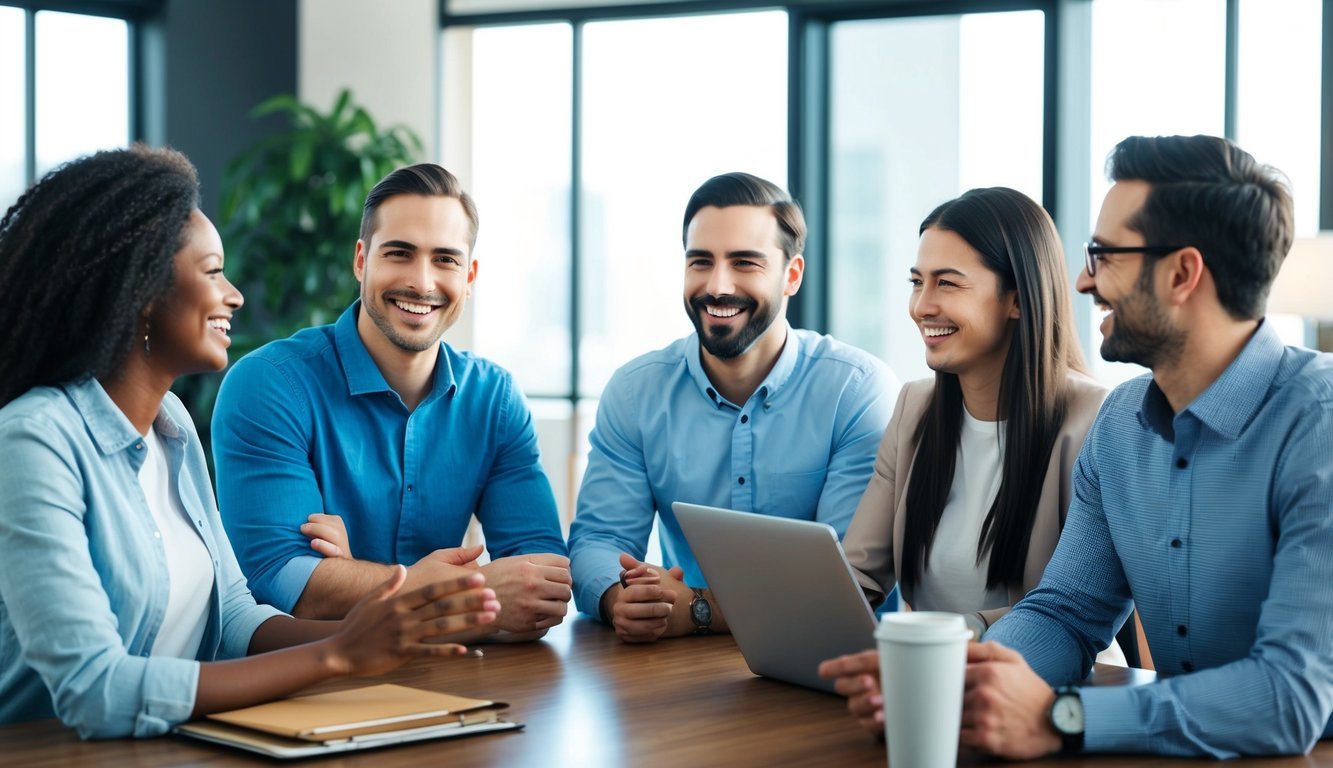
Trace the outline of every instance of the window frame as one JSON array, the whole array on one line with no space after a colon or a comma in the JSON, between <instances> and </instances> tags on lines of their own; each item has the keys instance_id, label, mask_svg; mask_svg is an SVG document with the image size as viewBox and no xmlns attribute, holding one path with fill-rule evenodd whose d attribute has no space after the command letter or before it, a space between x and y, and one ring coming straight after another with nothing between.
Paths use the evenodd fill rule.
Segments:
<instances>
[{"instance_id":1,"label":"window frame","mask_svg":"<svg viewBox=\"0 0 1333 768\"><path fill-rule=\"evenodd\" d=\"M36 13L48 11L116 19L126 22L129 35L128 47L129 101L130 124L127 129L131 141L143 140L149 130L144 98L146 77L149 68L145 59L145 22L161 12L164 0L0 0L0 6L15 7L24 11L25 60L24 65L24 188L29 187L38 180L36 149L37 92L36 85Z\"/></svg>"}]
</instances>

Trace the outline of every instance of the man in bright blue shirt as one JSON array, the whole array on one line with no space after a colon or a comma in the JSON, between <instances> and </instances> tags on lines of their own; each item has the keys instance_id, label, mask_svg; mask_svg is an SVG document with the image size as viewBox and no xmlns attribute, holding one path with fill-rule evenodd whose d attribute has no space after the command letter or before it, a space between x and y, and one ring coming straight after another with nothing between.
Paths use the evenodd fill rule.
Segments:
<instances>
[{"instance_id":1,"label":"man in bright blue shirt","mask_svg":"<svg viewBox=\"0 0 1333 768\"><path fill-rule=\"evenodd\" d=\"M697 333L630 362L615 373L601 396L586 470L569 539L579 609L611 623L622 640L640 642L704 631L726 631L727 624L706 588L705 580L670 509L671 502L682 501L828 523L842 536L873 469L875 454L897 395L898 382L881 362L866 353L812 332L792 329L785 320L787 301L802 284L805 225L799 205L776 185L748 174L733 173L711 178L693 194L684 215L685 307ZM643 563L655 515L661 519L662 567Z\"/></svg>"},{"instance_id":2,"label":"man in bright blue shirt","mask_svg":"<svg viewBox=\"0 0 1333 768\"><path fill-rule=\"evenodd\" d=\"M390 173L367 197L353 265L362 288L360 298L333 325L312 328L265 346L239 361L224 380L212 421L221 515L256 596L304 618L338 618L386 577L391 563L408 564L408 588L447 577L470 565L481 549L458 549L473 514L480 520L492 560L481 567L503 607L494 627L514 638L536 637L563 619L571 596L568 563L552 491L540 464L531 414L510 375L498 366L441 342L442 334L459 318L478 269L472 254L477 228L476 207L453 175L435 164L421 164Z\"/></svg>"},{"instance_id":3,"label":"man in bright blue shirt","mask_svg":"<svg viewBox=\"0 0 1333 768\"><path fill-rule=\"evenodd\" d=\"M1304 753L1333 731L1333 374L1333 356L1282 344L1263 317L1268 290L1292 242L1292 200L1281 175L1222 138L1129 137L1113 151L1108 168L1112 180L1076 287L1109 312L1102 324L1104 358L1147 365L1152 373L1122 385L1108 397L1073 470L1073 497L1061 539L1039 585L970 648L960 743L1006 757L1026 759L1054 752L1135 752L1216 757ZM1134 606L1138 609L1159 680L1141 687L1073 688ZM830 662L851 710L868 727L883 731L876 656L874 651Z\"/></svg>"},{"instance_id":4,"label":"man in bright blue shirt","mask_svg":"<svg viewBox=\"0 0 1333 768\"><path fill-rule=\"evenodd\" d=\"M1306 753L1333 728L1333 356L1284 345L1263 318L1265 297L1292 240L1292 200L1280 176L1225 140L1208 137L1133 137L1116 146L1109 163L1112 181L1078 287L1110 312L1102 325L1104 358L1145 364L1153 373L1123 385L1108 398L1074 469L1074 498L1061 540L1040 584L971 650L961 742L1014 758L1061 750L1228 756ZM1144 687L1059 688L1086 676L1094 655L1128 613L1132 602L1138 608L1160 680Z\"/></svg>"}]
</instances>

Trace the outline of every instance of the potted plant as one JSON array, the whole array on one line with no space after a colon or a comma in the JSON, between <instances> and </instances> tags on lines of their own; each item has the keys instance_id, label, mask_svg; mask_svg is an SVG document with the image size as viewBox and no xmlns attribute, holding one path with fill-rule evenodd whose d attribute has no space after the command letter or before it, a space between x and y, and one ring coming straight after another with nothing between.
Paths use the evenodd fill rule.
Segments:
<instances>
[{"instance_id":1,"label":"potted plant","mask_svg":"<svg viewBox=\"0 0 1333 768\"><path fill-rule=\"evenodd\" d=\"M245 295L245 309L233 329L231 355L233 360L271 340L285 337L305 327L332 322L358 294L352 267L353 249L359 233L362 204L373 185L392 170L418 161L424 152L421 140L406 126L380 127L344 88L328 113L323 113L289 95L273 96L252 110L255 119L274 114L286 115L289 129L268 135L229 163L223 176L219 222L227 255L227 276ZM176 389L195 418L206 449L210 445L208 428L221 374L181 378Z\"/></svg>"}]
</instances>

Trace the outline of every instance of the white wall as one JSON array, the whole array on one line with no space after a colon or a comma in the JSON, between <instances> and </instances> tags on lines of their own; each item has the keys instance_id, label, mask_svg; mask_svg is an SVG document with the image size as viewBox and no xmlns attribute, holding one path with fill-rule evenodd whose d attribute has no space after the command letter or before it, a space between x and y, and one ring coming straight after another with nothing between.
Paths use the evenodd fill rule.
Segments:
<instances>
[{"instance_id":1,"label":"white wall","mask_svg":"<svg viewBox=\"0 0 1333 768\"><path fill-rule=\"evenodd\" d=\"M329 107L342 87L350 88L354 97L381 125L402 124L413 130L426 146L426 160L440 162L442 158L439 124L440 31L436 0L378 0L372 4L363 0L300 0L298 8L298 98L322 109ZM455 347L470 348L473 340L471 311L467 311L446 337ZM449 165L447 157L444 164L459 175L465 187L470 183L466 171ZM453 156L466 156L466 152L455 152Z\"/></svg>"}]
</instances>

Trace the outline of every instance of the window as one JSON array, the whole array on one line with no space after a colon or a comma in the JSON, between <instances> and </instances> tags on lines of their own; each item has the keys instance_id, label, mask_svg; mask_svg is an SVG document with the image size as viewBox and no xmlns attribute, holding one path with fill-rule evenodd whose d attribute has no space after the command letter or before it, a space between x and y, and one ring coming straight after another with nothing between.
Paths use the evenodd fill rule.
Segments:
<instances>
[{"instance_id":1,"label":"window","mask_svg":"<svg viewBox=\"0 0 1333 768\"><path fill-rule=\"evenodd\" d=\"M915 262L919 222L937 205L972 187L1010 186L1041 202L1043 195L1044 14L1040 10L837 22L830 30L830 68L829 323L834 336L879 355L903 381L928 375L922 346L907 311L909 267Z\"/></svg>"},{"instance_id":2,"label":"window","mask_svg":"<svg viewBox=\"0 0 1333 768\"><path fill-rule=\"evenodd\" d=\"M510 370L529 397L561 397L569 392L571 371L570 284L571 262L569 228L571 184L571 28L566 24L481 28L471 35L473 83L471 111L472 141L470 193L477 199L481 223L477 246L479 270L473 299L475 347Z\"/></svg>"},{"instance_id":3,"label":"window","mask_svg":"<svg viewBox=\"0 0 1333 768\"><path fill-rule=\"evenodd\" d=\"M99 149L126 146L130 139L129 98L129 27L124 20L38 10L35 21L36 89L36 174L39 178L61 162Z\"/></svg>"},{"instance_id":4,"label":"window","mask_svg":"<svg viewBox=\"0 0 1333 768\"><path fill-rule=\"evenodd\" d=\"M123 19L41 10L28 10L0 6L0 203L5 209L31 184L61 162L99 149L126 146L131 139L131 81L130 24ZM31 90L33 108L28 107Z\"/></svg>"},{"instance_id":5,"label":"window","mask_svg":"<svg viewBox=\"0 0 1333 768\"><path fill-rule=\"evenodd\" d=\"M682 214L690 194L709 176L740 169L786 185L786 120L787 23L785 13L770 12L590 23L584 33L581 196L582 230L579 360L579 396L597 397L616 368L641 354L663 346L693 330L682 306L684 264L681 234Z\"/></svg>"},{"instance_id":6,"label":"window","mask_svg":"<svg viewBox=\"0 0 1333 768\"><path fill-rule=\"evenodd\" d=\"M1105 173L1105 160L1116 143L1130 135L1225 134L1226 0L1097 0L1092 7L1092 37L1090 218L1084 239L1091 236L1103 198L1110 186ZM1146 372L1142 366L1107 362L1100 356L1102 311L1086 299L1076 299L1075 310L1085 312L1092 318L1088 361L1095 376L1107 383L1117 383Z\"/></svg>"},{"instance_id":7,"label":"window","mask_svg":"<svg viewBox=\"0 0 1333 768\"><path fill-rule=\"evenodd\" d=\"M597 397L615 369L637 356L663 346L692 331L682 305L683 258L681 217L690 193L710 175L743 169L784 185L787 180L787 15L782 12L763 12L448 28L445 35L446 58L465 50L470 78L444 95L445 135L467 137L466 176L483 221L477 244L479 272L473 299L474 349L511 370L531 402L545 464L565 520L571 516Z\"/></svg>"},{"instance_id":8,"label":"window","mask_svg":"<svg viewBox=\"0 0 1333 768\"><path fill-rule=\"evenodd\" d=\"M0 171L0 215L19 196L27 185L27 167L25 129L27 118L25 71L26 52L25 13L20 9L0 6L0 106Z\"/></svg>"}]
</instances>

